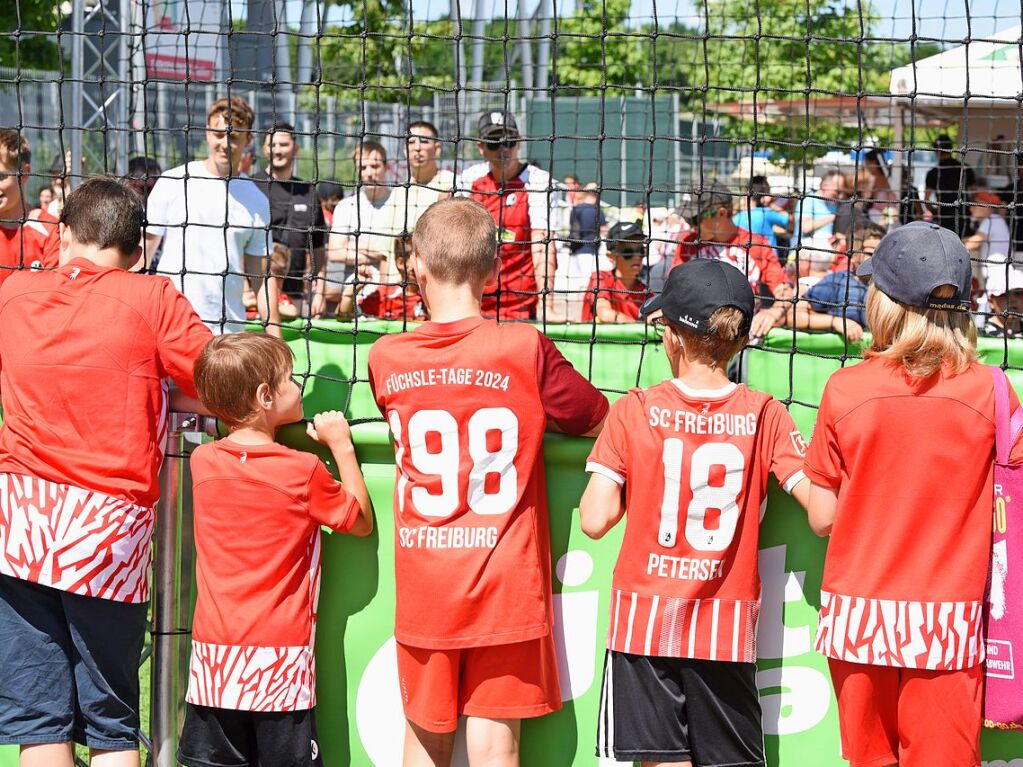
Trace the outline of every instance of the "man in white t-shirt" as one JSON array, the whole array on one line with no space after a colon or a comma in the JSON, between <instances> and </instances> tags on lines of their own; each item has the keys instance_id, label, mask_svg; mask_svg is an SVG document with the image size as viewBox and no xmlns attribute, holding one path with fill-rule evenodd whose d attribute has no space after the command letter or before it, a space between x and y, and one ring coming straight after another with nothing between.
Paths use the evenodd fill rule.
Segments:
<instances>
[{"instance_id":1,"label":"man in white t-shirt","mask_svg":"<svg viewBox=\"0 0 1023 767\"><path fill-rule=\"evenodd\" d=\"M359 180L358 193L342 200L335 209L327 250L326 280L318 282L317 289L324 294L328 302L335 303L339 301L345 283L356 279L356 273L360 281L381 283L381 274L387 275L387 264L393 253L395 237L405 231L405 196L403 188L394 188L385 184L387 157L385 148L377 142L368 140L362 142L353 155L353 160Z\"/></svg>"},{"instance_id":2,"label":"man in white t-shirt","mask_svg":"<svg viewBox=\"0 0 1023 767\"><path fill-rule=\"evenodd\" d=\"M257 297L259 315L271 335L280 335L276 281L264 279L268 269L270 212L268 198L239 170L244 150L252 138L253 110L242 98L217 99L208 109L206 137L210 156L169 170L158 179L147 201L146 249L147 263L162 242L163 248L156 273L168 276L189 301L201 318L214 332L241 332L245 323L244 293L246 276Z\"/></svg>"},{"instance_id":3,"label":"man in white t-shirt","mask_svg":"<svg viewBox=\"0 0 1023 767\"><path fill-rule=\"evenodd\" d=\"M405 149L408 168L408 183L405 227L408 232L414 231L415 224L428 207L437 201L452 196L455 179L454 174L449 170L440 169L437 163L443 149L436 126L424 119L410 124Z\"/></svg>"}]
</instances>

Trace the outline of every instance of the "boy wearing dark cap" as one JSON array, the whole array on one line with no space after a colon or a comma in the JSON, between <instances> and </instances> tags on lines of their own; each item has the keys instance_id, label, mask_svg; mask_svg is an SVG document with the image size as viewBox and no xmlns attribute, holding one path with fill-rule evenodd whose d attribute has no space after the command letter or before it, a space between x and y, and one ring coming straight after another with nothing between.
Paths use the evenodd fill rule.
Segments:
<instances>
[{"instance_id":1,"label":"boy wearing dark cap","mask_svg":"<svg viewBox=\"0 0 1023 767\"><path fill-rule=\"evenodd\" d=\"M603 323L620 323L637 322L640 318L640 309L649 296L646 286L639 278L646 250L641 222L620 222L611 228L608 234L608 259L614 264L611 271L598 271L593 274L587 287L581 317L583 321L597 321Z\"/></svg>"},{"instance_id":2,"label":"boy wearing dark cap","mask_svg":"<svg viewBox=\"0 0 1023 767\"><path fill-rule=\"evenodd\" d=\"M674 378L648 389L633 389L614 404L585 466L591 477L579 506L583 532L600 539L627 514L626 528L612 583L611 611L597 734L597 755L647 764L691 762L698 765L764 765L763 730L755 676L757 618L759 611L758 536L761 505L766 497L769 472L805 506L809 485L802 472L804 440L783 405L768 395L728 381L728 363L747 341L755 299L746 277L733 266L699 258L671 271L662 294L645 303L643 314L656 316Z\"/></svg>"}]
</instances>

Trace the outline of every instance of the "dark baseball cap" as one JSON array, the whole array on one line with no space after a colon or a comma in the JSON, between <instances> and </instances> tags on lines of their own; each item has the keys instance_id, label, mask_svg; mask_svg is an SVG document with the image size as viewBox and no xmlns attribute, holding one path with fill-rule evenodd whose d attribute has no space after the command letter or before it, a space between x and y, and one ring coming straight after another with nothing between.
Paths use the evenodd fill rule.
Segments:
<instances>
[{"instance_id":1,"label":"dark baseball cap","mask_svg":"<svg viewBox=\"0 0 1023 767\"><path fill-rule=\"evenodd\" d=\"M711 209L724 206L730 209L733 207L733 196L728 188L718 182L711 182L684 195L682 203L679 207L678 213L686 222L695 227L699 222L701 215Z\"/></svg>"},{"instance_id":2,"label":"dark baseball cap","mask_svg":"<svg viewBox=\"0 0 1023 767\"><path fill-rule=\"evenodd\" d=\"M701 335L709 333L709 321L714 312L722 307L731 306L739 309L745 316L742 334L748 334L755 309L755 298L747 277L737 268L721 261L697 258L671 269L661 293L647 300L640 309L644 317L660 309L664 317L674 323L679 324Z\"/></svg>"},{"instance_id":3,"label":"dark baseball cap","mask_svg":"<svg viewBox=\"0 0 1023 767\"><path fill-rule=\"evenodd\" d=\"M636 220L631 222L620 222L611 227L608 232L607 239L609 247L613 248L624 241L644 238L643 228L641 223Z\"/></svg>"},{"instance_id":4,"label":"dark baseball cap","mask_svg":"<svg viewBox=\"0 0 1023 767\"><path fill-rule=\"evenodd\" d=\"M972 273L969 253L955 232L931 222L916 221L902 226L885 235L876 248L872 256L861 264L857 270L857 275L871 277L874 285L892 299L904 305L922 308L965 312L969 310L972 281ZM955 295L949 298L933 297L934 290L944 285L955 287Z\"/></svg>"},{"instance_id":5,"label":"dark baseball cap","mask_svg":"<svg viewBox=\"0 0 1023 767\"><path fill-rule=\"evenodd\" d=\"M482 113L478 123L478 133L481 140L494 140L506 137L519 139L520 135L516 119L511 113L505 110L493 110Z\"/></svg>"}]
</instances>

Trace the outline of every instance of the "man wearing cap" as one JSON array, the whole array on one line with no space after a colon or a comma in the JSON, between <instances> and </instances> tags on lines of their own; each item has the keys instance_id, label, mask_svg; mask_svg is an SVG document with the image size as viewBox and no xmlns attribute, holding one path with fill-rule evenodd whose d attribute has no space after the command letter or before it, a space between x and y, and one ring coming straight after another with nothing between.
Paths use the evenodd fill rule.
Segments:
<instances>
[{"instance_id":1,"label":"man wearing cap","mask_svg":"<svg viewBox=\"0 0 1023 767\"><path fill-rule=\"evenodd\" d=\"M552 308L554 280L557 263L555 246L551 236L551 218L558 196L551 178L546 171L519 159L521 136L514 115L504 110L494 110L483 113L479 120L477 146L484 161L464 169L456 185L459 194L468 196L485 206L498 226L500 269L497 284L487 287L482 304L483 313L502 319L528 320L537 318L538 296L542 290L545 295L545 306L540 318L548 322L559 322L565 319Z\"/></svg>"},{"instance_id":2,"label":"man wearing cap","mask_svg":"<svg viewBox=\"0 0 1023 767\"><path fill-rule=\"evenodd\" d=\"M788 299L794 294L791 288L786 282L784 271L775 253L765 238L736 226L733 220L732 196L728 189L718 183L711 183L686 195L680 208L681 215L692 228L683 237L676 250L672 268L695 258L703 258L731 263L746 275L755 294L762 295L759 287L762 283L775 299ZM787 304L779 300L770 309L762 309L754 316L750 333L752 338L761 338L773 327L785 320Z\"/></svg>"},{"instance_id":3,"label":"man wearing cap","mask_svg":"<svg viewBox=\"0 0 1023 767\"><path fill-rule=\"evenodd\" d=\"M607 258L614 264L611 271L597 271L591 276L582 307L581 320L605 323L639 322L641 308L650 295L640 276L646 251L646 241L640 222L621 222L614 225L608 233L608 249Z\"/></svg>"}]
</instances>

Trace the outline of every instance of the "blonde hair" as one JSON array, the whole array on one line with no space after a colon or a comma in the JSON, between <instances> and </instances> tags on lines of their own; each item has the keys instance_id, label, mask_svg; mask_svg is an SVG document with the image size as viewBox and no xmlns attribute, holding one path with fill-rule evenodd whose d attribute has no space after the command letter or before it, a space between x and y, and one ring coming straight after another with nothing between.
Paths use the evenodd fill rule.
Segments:
<instances>
[{"instance_id":1,"label":"blonde hair","mask_svg":"<svg viewBox=\"0 0 1023 767\"><path fill-rule=\"evenodd\" d=\"M237 96L229 98L222 98L215 101L211 104L207 112L207 126L210 126L214 117L221 116L230 130L241 132L251 132L255 117L252 108L246 100Z\"/></svg>"},{"instance_id":2,"label":"blonde hair","mask_svg":"<svg viewBox=\"0 0 1023 767\"><path fill-rule=\"evenodd\" d=\"M16 129L0 129L0 165L10 170L19 171L23 165L30 163L31 159L30 149L28 140Z\"/></svg>"},{"instance_id":3,"label":"blonde hair","mask_svg":"<svg viewBox=\"0 0 1023 767\"><path fill-rule=\"evenodd\" d=\"M963 373L976 359L976 327L969 313L911 307L898 303L871 284L868 289L866 304L867 321L872 334L872 343L863 353L864 358L883 357L902 366L912 378L927 378L944 367L952 374ZM933 291L936 298L951 298L955 293L955 287L946 284Z\"/></svg>"},{"instance_id":4,"label":"blonde hair","mask_svg":"<svg viewBox=\"0 0 1023 767\"><path fill-rule=\"evenodd\" d=\"M216 417L232 429L240 428L257 413L255 399L257 390L264 382L275 392L282 381L292 374L293 356L290 348L282 340L260 333L239 333L217 336L207 344L195 362L194 379L200 402Z\"/></svg>"},{"instance_id":5,"label":"blonde hair","mask_svg":"<svg viewBox=\"0 0 1023 767\"><path fill-rule=\"evenodd\" d=\"M453 285L482 282L493 268L497 251L497 227L489 211L479 203L468 198L450 198L433 203L418 220L412 238L412 249L422 260L430 276L439 281Z\"/></svg>"},{"instance_id":6,"label":"blonde hair","mask_svg":"<svg viewBox=\"0 0 1023 767\"><path fill-rule=\"evenodd\" d=\"M669 321L668 324L679 338L683 345L687 359L716 367L725 367L732 358L745 346L748 337L745 332L747 319L740 309L732 306L725 306L717 309L708 319L708 334L698 334L681 325Z\"/></svg>"}]
</instances>

